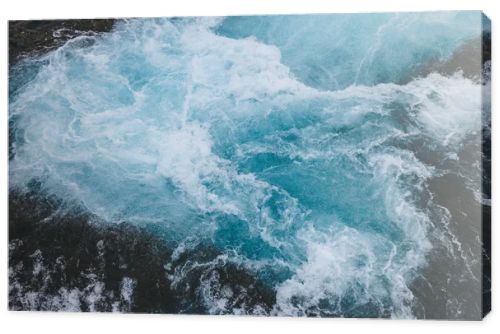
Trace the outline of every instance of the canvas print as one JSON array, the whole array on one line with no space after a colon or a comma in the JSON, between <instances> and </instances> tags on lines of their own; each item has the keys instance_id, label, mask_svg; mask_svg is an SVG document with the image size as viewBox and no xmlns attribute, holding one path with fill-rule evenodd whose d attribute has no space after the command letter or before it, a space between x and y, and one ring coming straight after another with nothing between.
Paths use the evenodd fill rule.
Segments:
<instances>
[{"instance_id":1,"label":"canvas print","mask_svg":"<svg viewBox=\"0 0 500 334\"><path fill-rule=\"evenodd\" d=\"M490 310L490 132L490 102L491 32L489 19L481 11L151 18L9 21L9 227L9 310L16 311L126 312L182 314L480 320Z\"/></svg>"}]
</instances>

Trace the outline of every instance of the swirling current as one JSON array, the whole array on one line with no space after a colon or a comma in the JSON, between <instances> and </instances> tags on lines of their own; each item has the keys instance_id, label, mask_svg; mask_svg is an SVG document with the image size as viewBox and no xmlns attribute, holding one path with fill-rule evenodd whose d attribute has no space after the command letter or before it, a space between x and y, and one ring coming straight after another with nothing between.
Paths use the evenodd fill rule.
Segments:
<instances>
[{"instance_id":1,"label":"swirling current","mask_svg":"<svg viewBox=\"0 0 500 334\"><path fill-rule=\"evenodd\" d=\"M475 257L479 252L472 243L476 235L456 228L456 204L440 202L439 183L467 194L470 219L479 219L478 209L484 201L481 194L481 146L483 87L480 68L473 77L463 67L446 72L443 68L481 37L481 15L477 12L440 12L436 13L362 14L204 18L136 19L118 20L109 33L79 35L49 53L25 58L11 71L9 113L10 145L9 175L11 192L28 193L35 191L43 198L58 198L54 216L84 211L92 225L114 226L124 222L138 229L147 229L171 250L161 261L169 290L181 285L196 272L194 296L182 295L172 312L230 313L243 314L390 317L400 318L427 317L429 299L443 298L442 317L452 314L475 314L480 307L466 298L436 293L445 289L463 294L480 276ZM16 263L11 262L11 293L24 308L80 310L85 298L88 310L99 310L96 303L109 287L93 279L92 288L68 286L45 292L44 303L32 301L40 296L17 285ZM119 277L121 305L134 303L134 288L142 283L128 277ZM245 277L236 289L220 277L238 272ZM43 251L29 255L37 263L32 270L42 270ZM203 245L208 245L214 256L192 255ZM446 266L444 276L433 278L434 267ZM250 293L271 295L267 299L247 297ZM443 277L461 278L455 286ZM106 244L97 240L96 255ZM239 268L222 273L213 268ZM11 250L20 246L11 240Z\"/></svg>"}]
</instances>

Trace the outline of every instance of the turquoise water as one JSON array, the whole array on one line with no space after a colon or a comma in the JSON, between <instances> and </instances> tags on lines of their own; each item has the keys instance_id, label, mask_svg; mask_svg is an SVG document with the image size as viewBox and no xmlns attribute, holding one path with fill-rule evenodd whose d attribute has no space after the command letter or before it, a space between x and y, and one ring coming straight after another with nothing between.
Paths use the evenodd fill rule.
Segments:
<instances>
[{"instance_id":1,"label":"turquoise water","mask_svg":"<svg viewBox=\"0 0 500 334\"><path fill-rule=\"evenodd\" d=\"M20 64L11 85L9 109L13 150L9 166L11 187L26 189L34 178L40 181L47 192L80 204L100 218L110 222L128 221L142 226L158 226L176 248L174 257L207 240L223 251L220 260L238 263L255 272L277 293L272 314L289 315L319 314L323 315L412 317L413 296L409 285L426 263L426 255L433 248L429 236L433 221L424 205L427 182L439 173L433 165L419 160L409 147L419 138L444 159L458 151L465 136L481 128L481 86L458 73L448 77L435 73L420 78L417 71L429 63L447 59L464 42L481 34L479 12L427 14L381 14L208 18L134 19L118 22L111 33L74 38L56 50ZM212 313L258 313L259 309L232 310L223 297L210 293L211 281L207 281L206 301ZM180 279L186 272L173 272Z\"/></svg>"}]
</instances>

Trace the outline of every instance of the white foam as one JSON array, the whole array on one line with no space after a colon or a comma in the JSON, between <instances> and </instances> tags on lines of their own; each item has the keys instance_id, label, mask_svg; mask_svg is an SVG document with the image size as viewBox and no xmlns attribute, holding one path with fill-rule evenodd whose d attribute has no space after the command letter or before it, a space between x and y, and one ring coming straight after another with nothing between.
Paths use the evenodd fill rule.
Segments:
<instances>
[{"instance_id":1,"label":"white foam","mask_svg":"<svg viewBox=\"0 0 500 334\"><path fill-rule=\"evenodd\" d=\"M403 91L410 94L415 98L414 103L417 114L418 120L423 126L423 131L429 134L439 141L445 146L458 144L468 134L474 134L481 130L481 86L469 79L464 78L459 72L451 77L447 77L434 73L423 79L415 80L403 87Z\"/></svg>"},{"instance_id":2,"label":"white foam","mask_svg":"<svg viewBox=\"0 0 500 334\"><path fill-rule=\"evenodd\" d=\"M393 317L406 318L412 318L411 306L413 295L408 285L408 276L411 269L421 264L422 260L420 254L416 259L400 250L394 245L377 235L361 232L351 228L337 225L331 233L326 234L321 232L310 230L303 234L307 247L307 261L296 270L294 276L279 286L277 292L277 303L274 311L278 314L301 316L308 314L325 314L336 315L349 314L353 309L343 309L343 305L353 308L351 298L355 298L357 306L371 305L375 310L379 307L380 314L390 313ZM392 309L386 310L388 300L392 301Z\"/></svg>"},{"instance_id":3,"label":"white foam","mask_svg":"<svg viewBox=\"0 0 500 334\"><path fill-rule=\"evenodd\" d=\"M210 29L221 22L201 19L175 24L167 20L132 20L119 24L113 33L96 40L91 48L75 48L71 42L47 56L49 63L9 105L10 115L19 117L16 126L23 130L24 143L16 145L16 156L10 163L10 185L24 187L33 177L43 179L45 188L63 198L75 198L100 217L111 221L160 222L175 232L181 227L186 230L182 237L210 237L218 228L194 226L200 213L235 216L247 223L250 233L284 254L289 261L280 258L263 260L266 264L285 267L293 272L292 277L278 286L276 313L302 315L307 311L320 312L323 300L331 304L330 312L342 312L341 300L353 292L359 305L368 304L386 306L389 299L394 307L389 312L396 317L410 317L412 295L408 287L413 272L425 264L425 256L430 247L427 237L428 217L416 208L413 197L433 174L433 169L423 164L409 151L383 148L387 141L417 134L428 136L453 152L467 134L480 129L480 86L458 74L451 77L432 74L403 85L352 86L340 91L321 91L308 87L296 79L282 62L280 50L251 38L236 40L216 35ZM349 223L332 218L327 229L317 226L299 200L280 187L252 173L239 170L238 163L261 153L269 153L290 159L297 165L320 162L324 165L341 158L351 159L364 172L373 176L370 182L379 186L389 224L395 224L401 231L407 250L376 233L348 227ZM386 123L383 135L365 135L354 144L344 137L338 146L336 129L344 127L358 129L377 123L364 120L366 116L389 118L392 103L408 109L416 126L407 132ZM102 297L105 286L96 279L83 291L65 290L60 292L61 308L77 309L76 296L80 296L95 310ZM224 297L213 293L214 277L203 284L203 292L212 313L227 312L230 292L221 287ZM122 281L121 294L124 301L130 303L135 282L128 278ZM247 135L251 126L263 125L257 139L244 138L237 142L237 134ZM236 162L225 158L219 145L227 141L235 152ZM233 260L264 267L236 254L224 254ZM284 132L298 137L297 142L284 142L280 137ZM284 123L284 129L273 129L272 116ZM190 268L182 268L188 272L173 273L174 284L188 273ZM313 122L308 119L299 125L294 120L304 115L318 120ZM273 196L279 198L279 209L274 212ZM35 276L44 268L35 266ZM174 255L184 252L181 244ZM27 300L38 298L27 294Z\"/></svg>"}]
</instances>

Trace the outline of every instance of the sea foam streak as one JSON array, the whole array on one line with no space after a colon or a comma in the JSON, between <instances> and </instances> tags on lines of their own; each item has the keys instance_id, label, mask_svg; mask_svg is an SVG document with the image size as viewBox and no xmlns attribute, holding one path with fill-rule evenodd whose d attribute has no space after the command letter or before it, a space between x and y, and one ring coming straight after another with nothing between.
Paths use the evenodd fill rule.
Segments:
<instances>
[{"instance_id":1,"label":"sea foam streak","mask_svg":"<svg viewBox=\"0 0 500 334\"><path fill-rule=\"evenodd\" d=\"M368 49L370 34L396 33L403 26L413 30L418 24L391 17L380 16L363 26L366 32L338 32L360 39L360 43L335 42L358 56L349 67L343 61L314 75L310 60L320 65L324 59L311 58L321 40L298 51L298 40L272 40L259 31L241 32L231 19L148 19L120 21L109 35L77 37L41 59L36 77L13 93L10 105L15 156L10 163L11 187L26 188L36 178L49 193L75 200L106 221L159 224L179 246L177 253L182 253L187 245L212 239L220 249L227 249L224 261L240 263L257 272L278 294L272 314L412 317L412 294L409 285L426 262L425 256L432 247L428 237L432 222L427 212L417 204L425 191L426 182L436 174L435 168L421 161L405 145L419 135L434 141L438 150L449 154L456 151L463 137L480 126L481 86L459 74L447 78L435 73L402 85L389 82L400 80L416 58L448 57L459 43L474 34L463 25L453 40L440 48L406 54L381 81L373 69L390 67L393 61L384 51ZM217 277L207 277L202 291L212 313L246 313L243 309L229 310L226 297L211 290ZM128 297L134 282L123 281L124 298ZM306 27L294 29L301 36L316 28ZM408 45L420 51L421 41L410 41ZM428 16L429 27L440 25ZM342 22L327 30L334 33Z\"/></svg>"}]
</instances>

